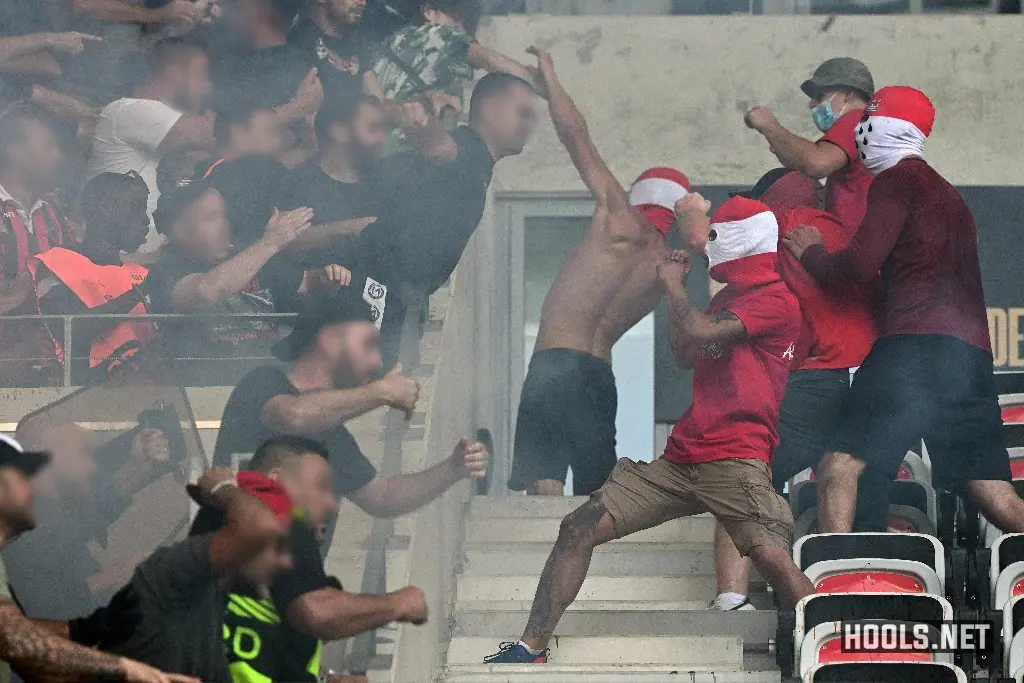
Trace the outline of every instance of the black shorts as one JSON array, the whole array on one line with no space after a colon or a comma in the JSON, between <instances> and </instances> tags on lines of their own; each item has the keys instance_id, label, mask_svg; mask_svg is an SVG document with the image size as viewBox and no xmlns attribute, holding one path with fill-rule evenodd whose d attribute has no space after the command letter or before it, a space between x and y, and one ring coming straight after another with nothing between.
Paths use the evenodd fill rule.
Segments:
<instances>
[{"instance_id":1,"label":"black shorts","mask_svg":"<svg viewBox=\"0 0 1024 683\"><path fill-rule=\"evenodd\" d=\"M836 429L840 426L851 390L850 370L845 368L800 370L790 372L780 410L779 428L780 441L772 456L771 465L773 484L777 492L781 493L789 480L807 469L817 470L818 463L831 446ZM864 475L858 495L854 530L860 532L873 531L882 532L886 531L886 514L890 482L873 469Z\"/></svg>"},{"instance_id":2,"label":"black shorts","mask_svg":"<svg viewBox=\"0 0 1024 683\"><path fill-rule=\"evenodd\" d=\"M896 335L880 339L874 346L855 377L841 423L834 439L833 450L850 454L890 479L894 478L907 451L922 437L931 457L935 485L951 490L960 490L971 480L1010 480L1009 459L1002 432L1002 420L994 383L992 355L955 337L944 335Z\"/></svg>"},{"instance_id":3,"label":"black shorts","mask_svg":"<svg viewBox=\"0 0 1024 683\"><path fill-rule=\"evenodd\" d=\"M572 468L575 495L590 495L604 484L616 463L616 429L617 393L611 366L601 359L580 351L556 348L538 351L533 354L522 390L515 432L514 456L509 488L519 492L538 480L566 481L568 467Z\"/></svg>"},{"instance_id":4,"label":"black shorts","mask_svg":"<svg viewBox=\"0 0 1024 683\"><path fill-rule=\"evenodd\" d=\"M850 373L848 369L814 369L790 371L781 405L778 430L780 441L772 456L771 465L773 484L777 492L781 493L789 479L809 468L814 469L828 449L840 421L850 389Z\"/></svg>"}]
</instances>

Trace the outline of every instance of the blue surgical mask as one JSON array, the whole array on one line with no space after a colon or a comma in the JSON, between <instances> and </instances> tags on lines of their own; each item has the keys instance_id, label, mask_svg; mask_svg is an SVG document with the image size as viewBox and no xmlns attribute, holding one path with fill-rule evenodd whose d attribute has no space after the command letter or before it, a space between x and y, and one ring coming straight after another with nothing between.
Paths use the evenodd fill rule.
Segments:
<instances>
[{"instance_id":1,"label":"blue surgical mask","mask_svg":"<svg viewBox=\"0 0 1024 683\"><path fill-rule=\"evenodd\" d=\"M839 118L842 112L838 114L834 112L831 103L831 98L821 102L811 110L813 120L817 128L823 133L827 132L835 123Z\"/></svg>"}]
</instances>

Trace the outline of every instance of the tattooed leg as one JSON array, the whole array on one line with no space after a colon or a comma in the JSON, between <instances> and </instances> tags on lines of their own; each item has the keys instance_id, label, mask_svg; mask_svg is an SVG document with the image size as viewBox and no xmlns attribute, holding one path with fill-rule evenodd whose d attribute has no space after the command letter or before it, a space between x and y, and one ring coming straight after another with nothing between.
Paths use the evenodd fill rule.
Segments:
<instances>
[{"instance_id":1,"label":"tattooed leg","mask_svg":"<svg viewBox=\"0 0 1024 683\"><path fill-rule=\"evenodd\" d=\"M525 644L532 649L541 649L545 648L562 614L575 599L586 577L594 547L615 538L612 519L599 497L595 497L563 519L558 538L541 575L527 626L522 639Z\"/></svg>"}]
</instances>

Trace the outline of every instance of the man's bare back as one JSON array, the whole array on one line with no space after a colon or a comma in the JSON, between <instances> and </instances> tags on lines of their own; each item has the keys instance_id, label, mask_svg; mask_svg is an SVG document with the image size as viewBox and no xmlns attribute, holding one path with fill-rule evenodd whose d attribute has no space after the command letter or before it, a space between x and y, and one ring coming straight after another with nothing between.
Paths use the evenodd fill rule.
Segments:
<instances>
[{"instance_id":1,"label":"man's bare back","mask_svg":"<svg viewBox=\"0 0 1024 683\"><path fill-rule=\"evenodd\" d=\"M557 79L549 56L537 51L539 73L547 87L552 118L558 135L595 200L596 209L586 236L565 262L544 302L538 338L520 396L509 488L540 495L561 495L570 467L575 495L587 495L601 487L616 462L616 435L617 391L611 364L611 347L625 332L650 313L663 291L656 269L672 255L664 236L675 221L674 205L688 193L688 179L674 169L652 168L642 174L628 195L603 162L589 135L584 119Z\"/></svg>"},{"instance_id":2,"label":"man's bare back","mask_svg":"<svg viewBox=\"0 0 1024 683\"><path fill-rule=\"evenodd\" d=\"M610 363L612 346L631 328L651 312L662 294L657 273L657 265L666 261L671 251L661 234L648 224L632 206L626 204L611 211L600 206L591 222L617 222L634 224L628 230L641 234L645 229L650 237L628 245L610 242L601 236L620 231L592 225L586 236L565 261L544 301L535 350L562 348L579 350Z\"/></svg>"}]
</instances>

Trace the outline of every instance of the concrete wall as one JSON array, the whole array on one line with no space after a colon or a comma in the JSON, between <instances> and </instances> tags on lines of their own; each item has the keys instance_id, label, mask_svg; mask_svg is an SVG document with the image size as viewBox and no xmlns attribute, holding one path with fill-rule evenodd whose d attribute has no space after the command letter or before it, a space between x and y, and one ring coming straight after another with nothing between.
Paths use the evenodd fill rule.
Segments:
<instances>
[{"instance_id":1,"label":"concrete wall","mask_svg":"<svg viewBox=\"0 0 1024 683\"><path fill-rule=\"evenodd\" d=\"M742 124L743 111L759 103L772 105L781 122L800 134L815 135L799 85L824 58L849 55L863 60L874 73L876 87L903 83L923 89L936 104L938 116L928 151L929 160L955 184L1024 185L1024 165L1019 154L1024 146L1024 16L739 16L718 17L505 17L489 20L478 36L483 44L526 60L523 49L531 43L551 51L562 80L588 119L594 139L613 171L626 183L651 164L673 164L688 173L696 185L751 183L776 163L762 138ZM545 116L537 136L523 155L498 165L498 190L543 192L580 190L583 186Z\"/></svg>"}]
</instances>

